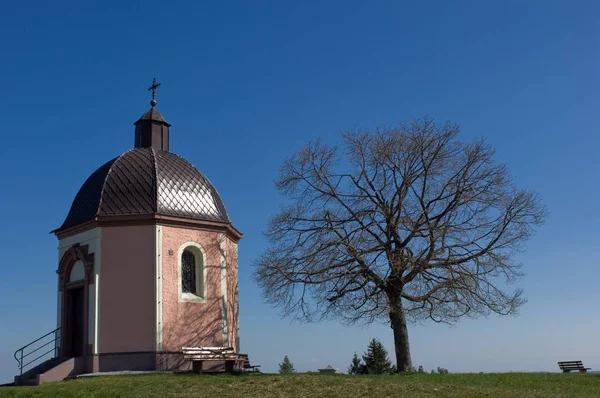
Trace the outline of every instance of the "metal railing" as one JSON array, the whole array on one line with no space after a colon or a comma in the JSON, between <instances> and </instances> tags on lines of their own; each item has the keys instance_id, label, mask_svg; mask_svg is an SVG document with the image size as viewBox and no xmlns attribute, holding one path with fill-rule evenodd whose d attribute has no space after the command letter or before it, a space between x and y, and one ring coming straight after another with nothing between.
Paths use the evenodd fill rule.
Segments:
<instances>
[{"instance_id":1,"label":"metal railing","mask_svg":"<svg viewBox=\"0 0 600 398\"><path fill-rule=\"evenodd\" d=\"M53 352L53 355L47 359L55 358L58 354L59 346L60 348L59 341L60 337L59 332L61 328L59 327L52 331L26 345L16 350L14 357L17 361L21 376L22 376L24 368L43 358ZM53 345L51 349L40 354L38 352L51 345ZM27 358L37 352L39 355L33 359ZM31 347L29 352L25 353L26 349ZM36 343L42 344L35 348Z\"/></svg>"}]
</instances>

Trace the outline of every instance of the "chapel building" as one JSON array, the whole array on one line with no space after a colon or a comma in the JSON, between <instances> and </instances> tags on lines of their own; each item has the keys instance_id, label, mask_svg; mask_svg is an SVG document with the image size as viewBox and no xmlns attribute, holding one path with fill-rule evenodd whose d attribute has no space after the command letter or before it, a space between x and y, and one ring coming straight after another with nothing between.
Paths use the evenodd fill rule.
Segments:
<instances>
[{"instance_id":1,"label":"chapel building","mask_svg":"<svg viewBox=\"0 0 600 398\"><path fill-rule=\"evenodd\" d=\"M187 370L192 365L182 357L182 347L230 347L239 352L238 293L238 243L242 235L232 224L219 194L207 177L182 157L170 151L169 140L171 126L156 109L155 90L158 85L153 83L151 107L134 125L134 147L99 167L81 186L62 225L52 232L58 237L57 333L58 337L57 356L63 364L68 357L71 364L57 367L58 379L67 370L72 373L82 373L127 370Z\"/></svg>"}]
</instances>

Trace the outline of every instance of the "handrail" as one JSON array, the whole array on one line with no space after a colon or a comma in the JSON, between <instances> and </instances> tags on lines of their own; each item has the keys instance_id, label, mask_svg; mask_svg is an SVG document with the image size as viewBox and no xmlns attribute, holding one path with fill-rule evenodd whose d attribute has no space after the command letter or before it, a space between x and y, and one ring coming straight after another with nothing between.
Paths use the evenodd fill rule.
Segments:
<instances>
[{"instance_id":1,"label":"handrail","mask_svg":"<svg viewBox=\"0 0 600 398\"><path fill-rule=\"evenodd\" d=\"M16 350L14 354L14 358L18 363L18 367L20 371L21 377L23 373L23 368L31 364L41 358L54 351L55 353L54 358L57 354L57 349L59 348L58 341L60 337L58 333L61 328L59 327L24 346ZM24 364L24 359L30 355L49 345L49 344L54 343L54 348L40 355L34 359ZM54 333L54 337L51 340L31 351L26 354L24 354L25 349L29 347Z\"/></svg>"},{"instance_id":2,"label":"handrail","mask_svg":"<svg viewBox=\"0 0 600 398\"><path fill-rule=\"evenodd\" d=\"M55 342L52 340L48 341L48 342L24 355L23 358L24 358L36 352L50 344Z\"/></svg>"},{"instance_id":3,"label":"handrail","mask_svg":"<svg viewBox=\"0 0 600 398\"><path fill-rule=\"evenodd\" d=\"M60 329L62 329L59 327L54 330L37 339L22 347L16 350L18 351L23 350L33 344L47 336L51 334L55 333Z\"/></svg>"}]
</instances>

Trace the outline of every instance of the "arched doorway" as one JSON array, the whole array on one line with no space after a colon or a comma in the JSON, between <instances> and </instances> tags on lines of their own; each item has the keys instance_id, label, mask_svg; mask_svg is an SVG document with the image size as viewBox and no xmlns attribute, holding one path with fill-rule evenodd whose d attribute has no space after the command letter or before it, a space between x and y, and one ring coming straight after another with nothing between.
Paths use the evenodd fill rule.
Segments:
<instances>
[{"instance_id":1,"label":"arched doorway","mask_svg":"<svg viewBox=\"0 0 600 398\"><path fill-rule=\"evenodd\" d=\"M89 287L93 282L93 254L88 254L86 246L73 245L63 256L58 269L59 279L59 289L62 293L60 347L60 357L76 357L88 355L88 329Z\"/></svg>"}]
</instances>

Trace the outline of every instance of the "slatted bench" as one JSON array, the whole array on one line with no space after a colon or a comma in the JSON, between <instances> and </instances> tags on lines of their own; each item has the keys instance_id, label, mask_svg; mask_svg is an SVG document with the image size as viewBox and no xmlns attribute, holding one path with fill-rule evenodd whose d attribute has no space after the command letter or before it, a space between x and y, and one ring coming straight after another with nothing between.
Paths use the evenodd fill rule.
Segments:
<instances>
[{"instance_id":1,"label":"slatted bench","mask_svg":"<svg viewBox=\"0 0 600 398\"><path fill-rule=\"evenodd\" d=\"M191 360L193 371L198 372L202 372L202 366L205 361L216 361L225 362L225 368L226 372L233 372L237 365L242 365L236 367L245 369L259 367L260 365L251 366L247 354L236 353L232 347L182 347L183 354L185 360Z\"/></svg>"},{"instance_id":2,"label":"slatted bench","mask_svg":"<svg viewBox=\"0 0 600 398\"><path fill-rule=\"evenodd\" d=\"M562 362L558 362L559 367L563 372L564 373L568 373L573 370L577 370L582 373L586 373L588 371L586 370L591 370L591 368L585 368L582 363L582 361L564 361Z\"/></svg>"}]
</instances>

